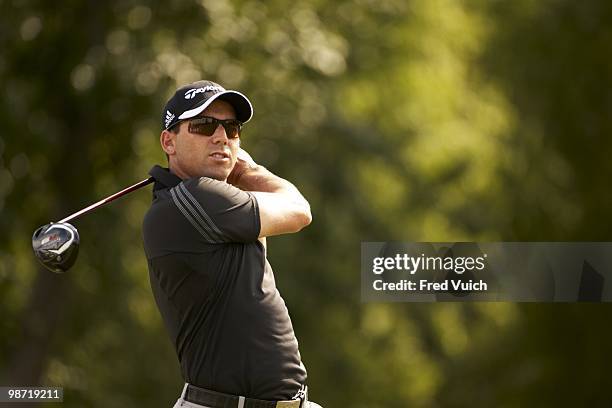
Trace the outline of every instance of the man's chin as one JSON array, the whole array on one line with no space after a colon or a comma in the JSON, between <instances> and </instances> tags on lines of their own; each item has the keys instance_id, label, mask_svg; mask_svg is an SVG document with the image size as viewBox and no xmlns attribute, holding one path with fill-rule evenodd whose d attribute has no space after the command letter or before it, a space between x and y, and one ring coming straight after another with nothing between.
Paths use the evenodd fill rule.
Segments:
<instances>
[{"instance_id":1,"label":"man's chin","mask_svg":"<svg viewBox=\"0 0 612 408\"><path fill-rule=\"evenodd\" d=\"M207 177L213 179L221 181L226 181L229 175L229 171L210 171L203 174L203 177Z\"/></svg>"},{"instance_id":2,"label":"man's chin","mask_svg":"<svg viewBox=\"0 0 612 408\"><path fill-rule=\"evenodd\" d=\"M203 166L204 170L203 176L217 180L222 181L226 181L230 174L233 167L233 164L230 169L229 163L217 163L213 162L207 162L205 166Z\"/></svg>"}]
</instances>

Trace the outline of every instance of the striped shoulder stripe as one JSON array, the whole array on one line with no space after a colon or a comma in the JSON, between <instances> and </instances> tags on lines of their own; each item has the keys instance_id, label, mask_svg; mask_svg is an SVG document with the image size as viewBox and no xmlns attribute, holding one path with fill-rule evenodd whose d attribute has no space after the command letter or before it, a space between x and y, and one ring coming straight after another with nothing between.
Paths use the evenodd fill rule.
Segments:
<instances>
[{"instance_id":1,"label":"striped shoulder stripe","mask_svg":"<svg viewBox=\"0 0 612 408\"><path fill-rule=\"evenodd\" d=\"M211 221L213 227L205 221L200 213L192 204L180 187L184 184L181 183L170 190L174 203L185 217L208 242L215 243L222 243L228 241L204 211L207 219ZM203 211L202 206L198 207ZM194 200L196 198L190 197ZM190 196L191 194L187 191Z\"/></svg>"},{"instance_id":2,"label":"striped shoulder stripe","mask_svg":"<svg viewBox=\"0 0 612 408\"><path fill-rule=\"evenodd\" d=\"M183 183L180 183L178 186L193 206L204 219L207 225L209 225L218 235L222 236L223 234L219 228L215 224L192 194L187 190Z\"/></svg>"},{"instance_id":3,"label":"striped shoulder stripe","mask_svg":"<svg viewBox=\"0 0 612 408\"><path fill-rule=\"evenodd\" d=\"M209 243L214 241L210 236L196 221L193 217L186 209L180 201L174 189L171 189L170 192L174 203L184 216Z\"/></svg>"}]
</instances>

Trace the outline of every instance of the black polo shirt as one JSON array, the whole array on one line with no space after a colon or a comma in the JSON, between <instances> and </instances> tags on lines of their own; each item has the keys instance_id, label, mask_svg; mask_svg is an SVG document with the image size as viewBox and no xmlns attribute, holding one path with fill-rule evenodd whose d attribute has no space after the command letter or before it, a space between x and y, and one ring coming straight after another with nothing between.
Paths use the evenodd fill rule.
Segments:
<instances>
[{"instance_id":1,"label":"black polo shirt","mask_svg":"<svg viewBox=\"0 0 612 408\"><path fill-rule=\"evenodd\" d=\"M265 250L258 238L260 227L258 204L253 194L241 190L225 182L204 177L182 180L164 168L155 165L149 173L156 179L153 192L153 202L143 221L144 248L148 261L150 280L154 296L171 339L176 349L185 381L197 386L221 392L253 398L273 400L291 399L306 381L306 371L301 361L297 342L286 306L276 287L273 272L265 256Z\"/></svg>"}]
</instances>

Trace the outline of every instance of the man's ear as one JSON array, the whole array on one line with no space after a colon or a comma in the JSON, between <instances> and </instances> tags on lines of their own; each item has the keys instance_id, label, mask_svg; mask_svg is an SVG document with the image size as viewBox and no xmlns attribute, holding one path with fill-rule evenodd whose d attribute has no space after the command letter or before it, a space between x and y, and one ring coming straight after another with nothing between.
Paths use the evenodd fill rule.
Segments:
<instances>
[{"instance_id":1,"label":"man's ear","mask_svg":"<svg viewBox=\"0 0 612 408\"><path fill-rule=\"evenodd\" d=\"M171 155L175 154L176 148L175 144L176 142L176 138L177 134L173 132L167 130L163 130L160 135L160 143L162 148L167 155Z\"/></svg>"}]
</instances>

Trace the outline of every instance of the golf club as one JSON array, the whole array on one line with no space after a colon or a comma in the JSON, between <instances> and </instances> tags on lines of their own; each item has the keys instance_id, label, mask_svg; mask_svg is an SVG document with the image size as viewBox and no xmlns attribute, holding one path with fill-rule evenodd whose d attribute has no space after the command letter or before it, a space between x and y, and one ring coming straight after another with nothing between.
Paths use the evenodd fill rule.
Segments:
<instances>
[{"instance_id":1,"label":"golf club","mask_svg":"<svg viewBox=\"0 0 612 408\"><path fill-rule=\"evenodd\" d=\"M34 253L43 266L55 273L62 273L67 271L76 261L80 241L79 234L76 228L68 222L92 211L97 208L113 201L129 193L147 185L154 181L153 176L139 182L93 204L68 216L57 222L52 222L38 228L34 233L32 239L32 245Z\"/></svg>"}]
</instances>

